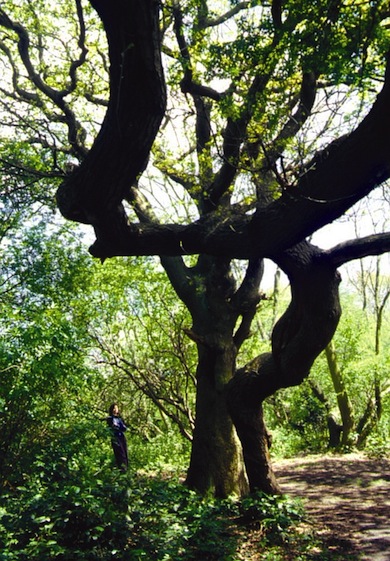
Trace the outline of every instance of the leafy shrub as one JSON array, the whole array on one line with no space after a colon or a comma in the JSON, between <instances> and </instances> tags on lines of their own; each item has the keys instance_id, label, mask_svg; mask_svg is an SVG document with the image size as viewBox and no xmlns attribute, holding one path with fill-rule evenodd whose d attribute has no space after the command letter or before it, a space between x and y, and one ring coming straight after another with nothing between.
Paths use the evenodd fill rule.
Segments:
<instances>
[{"instance_id":1,"label":"leafy shrub","mask_svg":"<svg viewBox=\"0 0 390 561\"><path fill-rule=\"evenodd\" d=\"M302 520L304 512L300 502L287 496L283 495L270 496L262 492L257 492L243 499L240 504L241 517L245 520L259 523L267 539L273 542L287 539L292 526Z\"/></svg>"},{"instance_id":2,"label":"leafy shrub","mask_svg":"<svg viewBox=\"0 0 390 561\"><path fill-rule=\"evenodd\" d=\"M259 522L263 529L264 547L269 539L286 541L290 525L300 516L296 504L283 497L270 497L260 494L239 501L231 499L222 501L212 498L203 498L176 481L160 477L122 473L105 465L105 469L99 473L91 471L89 463L59 461L40 465L40 472L30 477L26 484L4 494L0 501L0 561L39 561L53 559L61 561L169 561L195 561L200 559L220 561L234 560L240 533L237 528Z\"/></svg>"},{"instance_id":3,"label":"leafy shrub","mask_svg":"<svg viewBox=\"0 0 390 561\"><path fill-rule=\"evenodd\" d=\"M367 443L365 449L366 452L369 457L380 459L384 458L388 458L390 454L390 436L386 432L382 426L379 426L377 430L368 437ZM383 423L380 424L383 425Z\"/></svg>"},{"instance_id":4,"label":"leafy shrub","mask_svg":"<svg viewBox=\"0 0 390 561\"><path fill-rule=\"evenodd\" d=\"M0 557L1 561L30 561L48 559L88 561L97 560L180 559L187 560L196 559L199 552L207 553L209 559L226 559L234 545L231 539L220 539L225 530L228 518L224 514L227 508L224 504L218 505L212 501L205 501L179 484L158 479L135 479L128 475L112 472L90 483L67 480L58 482L40 483L37 479L33 485L18 488L15 493L4 496L0 513L0 543L3 552Z\"/></svg>"},{"instance_id":5,"label":"leafy shrub","mask_svg":"<svg viewBox=\"0 0 390 561\"><path fill-rule=\"evenodd\" d=\"M190 443L186 440L176 431L172 430L158 435L148 441L137 434L132 434L129 440L129 449L130 461L133 469L144 469L146 465L149 471L170 473L183 471L189 462L190 448Z\"/></svg>"}]
</instances>

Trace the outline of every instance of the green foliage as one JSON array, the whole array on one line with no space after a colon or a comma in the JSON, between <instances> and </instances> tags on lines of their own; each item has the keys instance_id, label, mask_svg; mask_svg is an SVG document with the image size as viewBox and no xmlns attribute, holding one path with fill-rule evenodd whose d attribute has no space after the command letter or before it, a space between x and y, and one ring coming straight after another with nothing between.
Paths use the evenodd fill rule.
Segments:
<instances>
[{"instance_id":1,"label":"green foliage","mask_svg":"<svg viewBox=\"0 0 390 561\"><path fill-rule=\"evenodd\" d=\"M205 499L171 479L138 475L133 472L126 474L110 470L100 454L90 446L79 448L80 442L76 439L57 442L57 456L50 461L50 451L46 449L34 464L33 469L23 485L12 491L5 492L0 500L0 538L2 561L32 561L44 558L64 561L115 560L173 560L194 561L200 558L224 561L235 558L234 553L241 538L236 526L242 527L259 523L263 529L263 547L278 540L287 541L291 528L303 516L299 505L285 497L269 497L259 493L240 502L233 500L220 501L212 498ZM87 444L92 431L85 424L80 426L86 437ZM68 457L59 455L67 450ZM98 468L99 458L102 468Z\"/></svg>"},{"instance_id":2,"label":"green foliage","mask_svg":"<svg viewBox=\"0 0 390 561\"><path fill-rule=\"evenodd\" d=\"M385 422L380 422L376 430L371 433L367 439L367 443L365 447L365 451L368 455L370 457L379 459L384 458L388 458L390 453L390 440L389 421L389 417L390 416L386 415Z\"/></svg>"},{"instance_id":3,"label":"green foliage","mask_svg":"<svg viewBox=\"0 0 390 561\"><path fill-rule=\"evenodd\" d=\"M269 426L273 436L272 453L278 457L292 457L304 451L314 453L324 451L328 443L328 437L326 419L326 411L313 394L309 384L305 382L300 386L279 392L278 398L269 400L266 404L265 409Z\"/></svg>"},{"instance_id":4,"label":"green foliage","mask_svg":"<svg viewBox=\"0 0 390 561\"><path fill-rule=\"evenodd\" d=\"M144 437L142 430L137 427L129 429L131 434L129 446L132 467L137 470L146 471L161 474L182 475L188 465L190 452L190 443L179 434L177 430L171 429L167 429L148 439Z\"/></svg>"},{"instance_id":5,"label":"green foliage","mask_svg":"<svg viewBox=\"0 0 390 561\"><path fill-rule=\"evenodd\" d=\"M95 317L93 323L94 338L100 360L105 368L106 376L110 378L107 399L120 401L126 419L130 425L136 425L139 432L146 438L167 430L173 421L188 438L191 433L192 411L194 407L195 392L194 373L196 366L195 346L184 333L183 328L190 325L189 314L179 302L162 269L155 259L129 259L112 260L96 271L91 281L90 288L95 304Z\"/></svg>"},{"instance_id":6,"label":"green foliage","mask_svg":"<svg viewBox=\"0 0 390 561\"><path fill-rule=\"evenodd\" d=\"M100 387L95 372L88 367L86 360L86 351L89 345L85 328L85 310L79 302L79 298L86 286L88 265L85 255L74 241L73 235L64 228L49 233L46 226L41 223L25 231L20 231L3 253L3 258L0 273L3 290L0 294L0 331L2 335L0 342L0 478L15 482L45 441L50 440L55 427L64 424L69 412L80 403L80 396L85 392L85 400L91 393L90 386Z\"/></svg>"},{"instance_id":7,"label":"green foliage","mask_svg":"<svg viewBox=\"0 0 390 561\"><path fill-rule=\"evenodd\" d=\"M273 543L280 541L288 540L290 535L292 525L301 521L304 513L302 505L297 501L283 495L268 496L262 492L257 492L250 496L243 499L240 504L240 509L241 515L245 521L259 522L268 540Z\"/></svg>"},{"instance_id":8,"label":"green foliage","mask_svg":"<svg viewBox=\"0 0 390 561\"><path fill-rule=\"evenodd\" d=\"M353 411L356 427L367 412L367 408L373 407L372 413L375 417L375 407L380 406L380 423L373 422L369 430L374 431L367 441L367 452L375 455L375 447L379 456L389 447L388 421L390 417L388 391L389 380L388 375L389 358L387 332L383 331L383 354L375 355L375 318L372 310L362 310L358 305L358 299L353 294L343 294L343 315L334 338L338 363ZM272 453L278 457L293 456L302 452L322 452L328 447L329 435L327 424L327 415L331 414L341 423L337 402L337 397L332 383L326 358L324 353L317 358L312 368L310 378L298 387L280 391L267 401L265 408L269 427L273 435ZM327 403L320 401L312 389L312 381L320 389ZM376 382L383 395L379 404L374 404Z\"/></svg>"}]
</instances>

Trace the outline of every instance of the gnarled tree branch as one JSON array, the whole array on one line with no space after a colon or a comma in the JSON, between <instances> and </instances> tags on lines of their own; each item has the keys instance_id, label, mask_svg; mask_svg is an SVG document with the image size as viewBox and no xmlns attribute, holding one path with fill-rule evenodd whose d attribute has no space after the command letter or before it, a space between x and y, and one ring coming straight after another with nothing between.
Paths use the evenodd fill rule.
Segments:
<instances>
[{"instance_id":1,"label":"gnarled tree branch","mask_svg":"<svg viewBox=\"0 0 390 561\"><path fill-rule=\"evenodd\" d=\"M160 52L159 9L157 0L131 1L119 0L109 4L103 0L91 0L91 4L97 11L104 25L109 45L110 71L110 97L108 109L101 129L89 153L79 168L57 191L58 208L66 218L94 225L98 240L102 240L102 247L120 247L127 221L121 202L127 197L131 186L145 168L151 148L165 111L166 95Z\"/></svg>"},{"instance_id":2,"label":"gnarled tree branch","mask_svg":"<svg viewBox=\"0 0 390 561\"><path fill-rule=\"evenodd\" d=\"M267 450L259 448L259 443L264 442L265 429L262 412L262 405L265 398L273 394L279 389L300 384L308 375L315 359L330 341L336 329L341 313L338 292L340 277L332 262L326 254L314 246L305 242L278 256L278 263L288 275L291 283L292 298L289 306L274 328L272 339L272 352L260 356L249 364L249 369L244 368L239 370L227 386L227 397L228 407L242 444L246 466L251 488L263 486L264 471L270 488L275 490L275 482L271 471L264 461Z\"/></svg>"}]
</instances>

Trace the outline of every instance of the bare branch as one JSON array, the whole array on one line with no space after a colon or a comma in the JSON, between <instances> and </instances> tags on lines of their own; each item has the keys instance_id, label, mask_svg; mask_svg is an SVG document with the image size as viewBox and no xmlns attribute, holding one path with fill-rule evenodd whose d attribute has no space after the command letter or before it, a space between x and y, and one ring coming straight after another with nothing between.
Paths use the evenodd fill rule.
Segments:
<instances>
[{"instance_id":1,"label":"bare branch","mask_svg":"<svg viewBox=\"0 0 390 561\"><path fill-rule=\"evenodd\" d=\"M343 264L353 260L369 256L382 254L390 251L390 233L381 233L354 240L350 240L339 244L326 252L329 256L334 264L338 267Z\"/></svg>"},{"instance_id":2,"label":"bare branch","mask_svg":"<svg viewBox=\"0 0 390 561\"><path fill-rule=\"evenodd\" d=\"M254 3L250 0L246 0L237 3L232 9L226 12L222 15L218 17L213 19L209 18L206 18L203 24L202 28L214 27L222 24L231 19L235 15L244 10L251 7Z\"/></svg>"},{"instance_id":3,"label":"bare branch","mask_svg":"<svg viewBox=\"0 0 390 561\"><path fill-rule=\"evenodd\" d=\"M84 47L79 61L76 61L71 68L71 76L72 82L71 89L56 90L46 83L35 69L30 57L30 40L28 32L25 27L18 23L12 21L2 8L0 8L0 25L16 33L18 37L18 48L19 54L32 84L58 107L62 112L68 128L68 139L74 150L77 155L82 158L86 155L87 151L83 144L85 137L85 132L69 105L65 102L64 98L70 91L76 87L76 79L75 74L77 67L81 65L84 61L86 52ZM25 100L32 101L37 101L37 96L19 88L17 84L18 78L18 73L13 62L13 80L15 88ZM2 48L10 60L10 54L6 47L2 44ZM37 103L43 106L42 100L38 100ZM82 33L80 42L84 39Z\"/></svg>"}]
</instances>

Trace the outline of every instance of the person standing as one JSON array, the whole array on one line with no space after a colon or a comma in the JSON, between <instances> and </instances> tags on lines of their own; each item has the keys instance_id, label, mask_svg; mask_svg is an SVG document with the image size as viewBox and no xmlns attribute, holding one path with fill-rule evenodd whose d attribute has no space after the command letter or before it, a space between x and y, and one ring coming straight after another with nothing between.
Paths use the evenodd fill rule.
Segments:
<instances>
[{"instance_id":1,"label":"person standing","mask_svg":"<svg viewBox=\"0 0 390 561\"><path fill-rule=\"evenodd\" d=\"M123 471L126 471L128 467L128 451L126 438L124 433L128 429L120 415L119 408L117 403L113 403L109 409L109 415L106 420L111 432L111 441L117 467Z\"/></svg>"}]
</instances>

